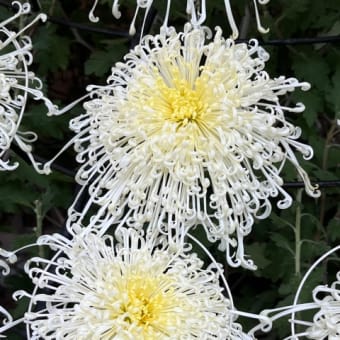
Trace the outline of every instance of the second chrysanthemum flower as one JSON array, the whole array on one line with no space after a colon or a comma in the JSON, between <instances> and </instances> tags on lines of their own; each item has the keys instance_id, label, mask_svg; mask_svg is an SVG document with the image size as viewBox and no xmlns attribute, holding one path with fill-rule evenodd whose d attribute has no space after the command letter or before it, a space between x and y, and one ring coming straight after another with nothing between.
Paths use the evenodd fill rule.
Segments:
<instances>
[{"instance_id":1,"label":"second chrysanthemum flower","mask_svg":"<svg viewBox=\"0 0 340 340\"><path fill-rule=\"evenodd\" d=\"M119 241L110 236L101 237L93 233L78 235L71 241L60 235L46 236L41 237L40 244L46 244L59 251L60 258L56 256L51 260L36 257L27 263L26 270L37 287L31 296L31 303L40 302L40 310L28 312L24 317L31 334L29 339L99 339L103 340L116 339L122 340L135 339L145 340L168 339L226 339L235 340L252 339L242 332L241 326L234 322L237 318L232 302L223 295L218 282L219 276L214 271L202 268L203 262L193 253L179 249L170 249L163 238L146 240L133 230L121 229ZM39 292L38 287L47 288L47 292Z\"/></svg>"},{"instance_id":2,"label":"second chrysanthemum flower","mask_svg":"<svg viewBox=\"0 0 340 340\"><path fill-rule=\"evenodd\" d=\"M314 197L318 194L294 155L294 150L299 151L306 159L313 155L312 148L297 141L301 133L299 128L286 121L283 111L300 112L305 108L301 103L291 107L282 106L278 98L300 86L304 90L309 88L309 83L301 83L293 78L280 77L272 79L263 69L269 56L254 39L247 44L236 44L233 40L223 38L219 27L212 42L206 41L210 31L202 28L194 29L189 24L183 33L177 33L172 29L168 35L146 36L139 45L125 57L125 62L116 64L109 79L109 85L91 88L92 100L85 104L86 113L71 121L71 128L76 132L75 143L79 161L83 163L77 175L78 182L84 185L90 185L90 202L101 206L101 213L92 219L92 226L98 221L102 224L104 215L114 224L113 216L123 216L134 228L141 228L147 221L152 230L160 229L164 232L174 229L179 233L184 233L191 227L199 224L203 226L210 241L220 240L229 264L252 267L252 262L244 258L243 237L250 233L255 218L266 218L271 210L270 197L283 196L278 204L281 209L291 205L291 198L282 188L283 180L280 173L285 161L291 162L305 183L307 192ZM80 215L85 216L86 208Z\"/></svg>"}]
</instances>

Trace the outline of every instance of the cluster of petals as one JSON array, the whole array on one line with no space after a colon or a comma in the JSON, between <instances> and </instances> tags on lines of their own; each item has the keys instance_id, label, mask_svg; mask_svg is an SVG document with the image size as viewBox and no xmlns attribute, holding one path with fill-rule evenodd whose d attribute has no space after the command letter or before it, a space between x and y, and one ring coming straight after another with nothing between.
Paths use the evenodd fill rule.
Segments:
<instances>
[{"instance_id":1,"label":"cluster of petals","mask_svg":"<svg viewBox=\"0 0 340 340\"><path fill-rule=\"evenodd\" d=\"M183 233L194 226L202 225L210 242L220 240L220 248L225 251L228 263L233 266L253 267L253 263L244 257L243 238L250 233L254 222L254 218L267 218L271 211L271 198L281 196L277 207L286 209L292 202L290 195L282 188L283 182L281 171L286 161L291 163L305 183L307 193L316 197L320 194L311 184L307 174L299 164L294 152L300 152L306 160L313 156L312 148L298 141L302 130L286 120L285 112L299 113L305 109L301 102L290 108L280 104L280 97L299 87L306 91L310 84L282 76L272 79L264 69L268 54L253 40L246 44L223 38L221 30L217 28L213 39L209 41L209 30L188 25L181 34L172 29L167 35L146 36L138 46L125 57L125 62L115 64L107 86L91 86L89 95L93 98L84 104L86 112L71 121L70 126L77 134L74 139L78 162L82 163L75 179L88 190L90 198L88 203L80 213L69 210L81 222L93 203L101 208L91 221L92 227L109 220L109 225L121 219L130 226L140 230L147 222L151 229L167 233Z\"/></svg>"},{"instance_id":2,"label":"cluster of petals","mask_svg":"<svg viewBox=\"0 0 340 340\"><path fill-rule=\"evenodd\" d=\"M7 153L13 141L26 153L34 165L36 165L31 154L31 147L30 143L37 139L36 133L30 132L22 132L18 130L25 111L28 94L31 94L35 100L43 99L51 111L53 106L48 99L45 98L40 90L42 83L33 73L28 70L28 66L32 63L32 53L31 55L32 44L30 38L22 35L24 31L39 19L46 20L46 16L43 14L38 15L34 20L20 31L16 32L11 31L8 27L13 21L23 15L27 15L30 11L30 5L27 3L22 4L18 1L12 2L18 9L16 14L0 23L0 170L12 170L17 167L18 163L10 164Z\"/></svg>"},{"instance_id":3,"label":"cluster of petals","mask_svg":"<svg viewBox=\"0 0 340 340\"><path fill-rule=\"evenodd\" d=\"M321 340L325 339L334 340L340 338L340 271L337 274L337 280L333 282L330 286L326 286L322 285L317 287L313 290L313 299L319 308L317 312L313 317L313 321L308 328L306 332L306 336L310 339Z\"/></svg>"},{"instance_id":4,"label":"cluster of petals","mask_svg":"<svg viewBox=\"0 0 340 340\"><path fill-rule=\"evenodd\" d=\"M248 331L248 335L252 337L259 331L268 333L272 328L274 322L279 319L288 316L288 322L290 323L291 333L285 340L311 339L318 340L336 340L340 338L340 272L337 273L336 280L330 285L320 285L315 287L312 292L313 302L298 303L300 297L303 289L314 270L323 262L332 255L340 250L340 245L337 245L323 254L311 265L302 278L299 285L296 290L292 305L282 306L272 309L264 309L258 316L259 323L254 327Z\"/></svg>"},{"instance_id":5,"label":"cluster of petals","mask_svg":"<svg viewBox=\"0 0 340 340\"><path fill-rule=\"evenodd\" d=\"M225 297L219 284L219 276L214 269L202 269L203 263L191 250L189 245L186 249L171 249L163 238L145 240L142 236L132 229L121 229L116 235L116 239L109 235L101 236L92 232L88 232L77 235L71 240L59 234L41 237L38 244L50 246L56 253L52 260L41 258L33 258L26 263L25 269L36 287L32 295L18 291L17 296L27 295L32 300L29 309L24 318L29 330L29 339L208 339L251 339L243 333L240 325L234 322L237 317L232 313L233 307L229 299ZM40 304L38 309L33 305Z\"/></svg>"},{"instance_id":6,"label":"cluster of petals","mask_svg":"<svg viewBox=\"0 0 340 340\"><path fill-rule=\"evenodd\" d=\"M316 286L312 291L313 302L299 304L297 303L303 288L311 274L315 269L318 266L333 254L340 251L340 245L337 245L326 252L313 263L304 275L296 292L293 305L287 308L287 310L291 315L290 319L292 335L288 338L293 340L303 338L319 340L323 340L327 339L332 340L340 339L340 270L336 275L336 280L329 284ZM306 321L306 316L311 315L312 310L314 314L313 318L309 317ZM300 313L299 316L302 320L296 319L297 313ZM295 326L300 326L298 333ZM309 312L309 314L304 314L305 310Z\"/></svg>"},{"instance_id":7,"label":"cluster of petals","mask_svg":"<svg viewBox=\"0 0 340 340\"><path fill-rule=\"evenodd\" d=\"M187 0L183 1L183 5L187 5L183 9L185 8L191 24L195 27L200 27L205 22L207 15L207 0ZM133 36L136 32L136 20L140 11L144 9L144 25L147 17L154 2L154 0L136 0L136 9L130 26L129 33ZM228 23L232 31L232 36L235 40L238 37L239 33L233 14L230 2L230 0L224 0ZM258 32L267 33L268 29L263 28L261 24L258 8L258 4L265 5L271 0L253 0L253 3ZM168 29L168 21L171 10L171 0L167 0L166 11L164 14L164 21L161 29L164 31ZM113 0L112 11L113 16L118 20L121 16L121 12L119 8L120 4L120 0ZM93 22L98 22L99 18L94 14L99 0L94 0L92 8L89 14L89 19ZM143 26L140 31L143 33Z\"/></svg>"}]
</instances>

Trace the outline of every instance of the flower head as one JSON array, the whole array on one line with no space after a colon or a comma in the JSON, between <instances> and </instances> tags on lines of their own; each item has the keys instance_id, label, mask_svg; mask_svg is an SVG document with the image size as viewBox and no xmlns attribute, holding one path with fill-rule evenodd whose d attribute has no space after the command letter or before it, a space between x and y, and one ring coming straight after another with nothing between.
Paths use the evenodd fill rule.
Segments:
<instances>
[{"instance_id":1,"label":"flower head","mask_svg":"<svg viewBox=\"0 0 340 340\"><path fill-rule=\"evenodd\" d=\"M248 331L248 335L253 337L256 332L260 330L263 332L269 332L272 328L273 323L277 320L284 317L289 316L289 320L291 332L290 336L284 339L296 340L309 338L307 339L324 340L326 339L333 340L339 339L340 335L340 272L337 273L337 280L330 285L322 285L316 286L313 290L313 302L302 303L298 303L303 288L313 272L319 265L333 254L340 250L340 245L337 245L323 254L311 265L302 278L296 292L292 305L282 306L272 309L264 309L258 316L259 323L254 327ZM302 320L303 316L312 315L310 311L317 310L312 320ZM308 311L310 314L303 314Z\"/></svg>"},{"instance_id":2,"label":"flower head","mask_svg":"<svg viewBox=\"0 0 340 340\"><path fill-rule=\"evenodd\" d=\"M308 328L306 332L307 338L312 339L321 340L326 339L333 340L340 338L340 271L337 274L337 280L330 285L330 287L326 286L320 286L316 287L313 291L313 298L314 302L318 305L319 309L317 313L313 316L313 321Z\"/></svg>"},{"instance_id":3,"label":"flower head","mask_svg":"<svg viewBox=\"0 0 340 340\"><path fill-rule=\"evenodd\" d=\"M148 222L150 228L172 233L173 228L179 234L198 224L203 226L210 241L221 240L221 249L225 250L229 264L253 267L253 263L244 258L243 238L251 232L254 218L266 218L271 210L270 198L283 195L277 206L287 208L293 200L282 188L283 180L279 174L286 160L291 162L305 182L307 192L314 196L318 195L294 154L294 149L300 152L307 159L313 155L311 147L297 141L302 131L286 120L284 112L301 112L305 107L300 103L293 107L286 107L280 104L279 98L297 87L307 89L309 84L281 76L273 79L263 70L268 55L254 40L247 44L236 44L231 40L222 38L220 28L211 42L206 41L207 31L186 27L185 32L177 34L173 29L170 35L146 36L139 46L125 57L125 62L116 64L109 79L109 85L101 87L92 87L90 94L94 98L85 104L86 113L72 120L71 127L77 134L74 145L79 154L77 158L82 164L76 178L80 184L89 185L90 201L77 219L82 219L93 202L101 206L100 211L91 221L91 226L98 224L101 229L105 220L110 220L109 225L123 216L129 225L138 229Z\"/></svg>"},{"instance_id":4,"label":"flower head","mask_svg":"<svg viewBox=\"0 0 340 340\"><path fill-rule=\"evenodd\" d=\"M12 2L18 7L17 13L10 18L0 23L0 170L11 170L17 167L17 164L10 165L6 155L13 141L26 153L36 167L36 165L31 154L31 148L30 143L36 140L37 136L32 132L22 132L18 130L26 107L27 98L28 94L33 95L35 100L40 99L44 100L49 109L53 111L53 106L48 99L45 98L40 90L42 83L33 73L28 71L28 67L32 62L32 55L30 52L32 45L30 38L22 35L24 31L39 19L46 20L46 16L43 14L38 15L34 20L19 32L12 32L7 26L20 16L30 13L30 5L27 3L21 4L17 1ZM35 88L31 87L35 82Z\"/></svg>"},{"instance_id":5,"label":"flower head","mask_svg":"<svg viewBox=\"0 0 340 340\"><path fill-rule=\"evenodd\" d=\"M46 303L46 307L41 310L26 313L25 319L32 332L31 339L157 339L247 339L238 324L234 323L235 316L231 312L232 307L229 300L222 293L218 283L218 276L214 271L202 268L202 262L195 254L168 248L168 244L160 239L146 240L132 230L121 229L118 242L110 236L101 237L93 233L78 235L71 241L59 235L43 236L40 240L40 244L47 244L59 251L59 258L54 257L52 261L37 258L30 260L25 269L38 287L48 289L48 293L38 293L31 295L32 302ZM48 266L41 266L45 262Z\"/></svg>"},{"instance_id":6,"label":"flower head","mask_svg":"<svg viewBox=\"0 0 340 340\"><path fill-rule=\"evenodd\" d=\"M195 27L200 27L205 21L207 16L206 9L206 0L187 0L185 13L189 15L191 24ZM135 25L136 19L140 10L144 10L144 24L154 1L155 0L136 0L136 9L130 27L129 32L132 36L136 33L136 29ZM232 37L236 39L239 33L234 18L231 7L230 0L224 0L227 17L228 22L232 31ZM265 5L271 0L253 0L253 3L258 32L267 33L269 30L262 27L258 9L258 4ZM164 21L161 29L164 31L168 30L168 22L170 14L171 0L167 0L166 12L164 16ZM121 16L121 12L119 9L119 4L120 0L113 0L112 11L113 16L118 20ZM97 6L99 0L94 0L92 8L89 14L89 19L93 22L98 22L99 18L95 16L94 12ZM144 27L142 27L142 36ZM184 0L182 4L186 4Z\"/></svg>"}]
</instances>

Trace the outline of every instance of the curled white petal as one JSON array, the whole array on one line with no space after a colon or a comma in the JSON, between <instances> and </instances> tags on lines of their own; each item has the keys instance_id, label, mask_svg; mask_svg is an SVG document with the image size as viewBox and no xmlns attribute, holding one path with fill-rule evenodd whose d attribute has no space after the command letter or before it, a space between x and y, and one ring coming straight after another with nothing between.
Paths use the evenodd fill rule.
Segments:
<instances>
[{"instance_id":1,"label":"curled white petal","mask_svg":"<svg viewBox=\"0 0 340 340\"><path fill-rule=\"evenodd\" d=\"M0 259L0 263L1 273L3 275L8 275L10 271L9 263L10 264L12 264L16 262L17 260L17 258L14 252L10 252L0 248L0 257L2 257L6 259L6 261L2 259Z\"/></svg>"},{"instance_id":2,"label":"curled white petal","mask_svg":"<svg viewBox=\"0 0 340 340\"><path fill-rule=\"evenodd\" d=\"M19 130L19 127L25 111L28 95L32 95L35 100L43 100L50 111L56 110L55 106L40 92L42 82L31 72L29 72L28 67L32 62L32 55L30 51L32 48L32 44L30 38L22 34L38 20L46 21L46 15L42 14L39 15L18 32L11 31L7 26L22 15L28 14L31 6L27 3L22 4L16 1L14 3L18 8L17 13L10 18L0 23L0 31L1 35L0 44L0 170L12 170L16 168L18 164L10 164L8 157L8 152L13 141L25 152L32 161L35 167L38 168L31 154L31 140L27 140Z\"/></svg>"},{"instance_id":3,"label":"curled white petal","mask_svg":"<svg viewBox=\"0 0 340 340\"><path fill-rule=\"evenodd\" d=\"M259 317L260 323L247 333L252 337L257 331L270 332L273 323L280 318L290 316L289 321L291 324L291 334L285 340L309 339L322 340L330 339L335 340L339 338L340 334L340 272L337 273L335 281L330 285L320 285L314 288L312 293L313 301L305 303L298 303L303 287L313 271L319 265L329 256L340 250L340 244L326 252L313 263L302 278L295 295L293 305L264 310L260 313ZM304 311L314 312L314 317L307 320L298 319L300 317L305 316ZM262 315L263 319L260 318Z\"/></svg>"},{"instance_id":4,"label":"curled white petal","mask_svg":"<svg viewBox=\"0 0 340 340\"><path fill-rule=\"evenodd\" d=\"M185 8L185 12L190 16L190 22L193 27L197 28L202 26L206 20L207 12L206 0L202 0L198 1L194 0L187 0ZM129 33L133 36L136 32L135 23L139 12L142 8L144 11L144 23L154 0L136 0L136 9L130 25ZM230 0L224 0L227 18L228 23L231 29L232 33L231 35L233 39L237 38L239 33L232 11ZM257 4L265 5L271 0L253 0L253 3L257 28L260 33L266 33L270 30L265 28L261 25L260 16ZM167 0L166 11L164 15L164 21L161 30L166 31L168 26L168 22L170 14L171 0ZM113 0L112 11L113 16L118 20L121 16L121 12L119 9L119 0ZM99 18L94 15L95 10L99 1L100 0L94 0L93 5L89 13L89 20L93 22L98 22ZM143 36L143 27L141 30Z\"/></svg>"},{"instance_id":5,"label":"curled white petal","mask_svg":"<svg viewBox=\"0 0 340 340\"><path fill-rule=\"evenodd\" d=\"M313 301L317 304L318 308L317 312L314 314L313 319L306 331L307 338L316 340L331 339L336 339L340 337L340 271L337 274L337 280L333 282L330 286L324 285L317 286L313 291Z\"/></svg>"}]
</instances>

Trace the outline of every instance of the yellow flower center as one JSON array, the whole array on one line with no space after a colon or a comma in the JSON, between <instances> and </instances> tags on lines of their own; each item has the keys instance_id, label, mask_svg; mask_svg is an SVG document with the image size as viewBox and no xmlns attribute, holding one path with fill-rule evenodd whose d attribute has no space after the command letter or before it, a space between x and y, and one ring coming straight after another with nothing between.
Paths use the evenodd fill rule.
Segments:
<instances>
[{"instance_id":1,"label":"yellow flower center","mask_svg":"<svg viewBox=\"0 0 340 340\"><path fill-rule=\"evenodd\" d=\"M175 88L161 87L161 92L164 99L167 104L166 109L163 113L165 119L178 123L183 126L185 126L189 123L198 122L204 113L205 106L199 95L197 91L191 89L185 81L181 81Z\"/></svg>"},{"instance_id":2,"label":"yellow flower center","mask_svg":"<svg viewBox=\"0 0 340 340\"><path fill-rule=\"evenodd\" d=\"M132 322L137 324L141 326L149 324L157 318L159 310L161 309L165 302L165 297L163 292L157 292L157 286L158 280L147 278L142 278L141 276L137 276L129 279L127 283L127 291L128 299L127 304L123 305L122 309L126 311L127 315L127 320L132 323Z\"/></svg>"},{"instance_id":3,"label":"yellow flower center","mask_svg":"<svg viewBox=\"0 0 340 340\"><path fill-rule=\"evenodd\" d=\"M126 279L122 283L119 288L122 300L120 306L120 311L114 311L111 318L116 319L119 315L123 315L125 322L138 326L142 329L142 333L145 339L158 339L159 334L170 335L169 330L169 326L178 324L177 315L173 308L179 308L182 304L178 297L176 297L174 289L171 287L173 282L171 278L163 274L156 277L151 277L139 275L128 275Z\"/></svg>"},{"instance_id":4,"label":"yellow flower center","mask_svg":"<svg viewBox=\"0 0 340 340\"><path fill-rule=\"evenodd\" d=\"M176 123L180 126L185 126L190 123L199 123L206 110L206 106L202 98L202 86L193 90L187 81L181 79L175 78L173 87L168 87L161 78L157 82L157 86L160 93L160 98L163 102L162 109L163 119Z\"/></svg>"}]
</instances>

